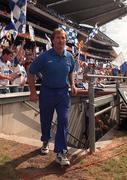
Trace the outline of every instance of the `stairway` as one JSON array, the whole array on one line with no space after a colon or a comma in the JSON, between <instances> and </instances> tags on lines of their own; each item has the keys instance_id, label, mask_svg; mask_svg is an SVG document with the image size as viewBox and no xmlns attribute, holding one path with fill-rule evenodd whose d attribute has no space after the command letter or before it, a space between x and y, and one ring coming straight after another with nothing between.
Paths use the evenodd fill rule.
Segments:
<instances>
[{"instance_id":1,"label":"stairway","mask_svg":"<svg viewBox=\"0 0 127 180\"><path fill-rule=\"evenodd\" d=\"M120 113L120 121L123 121L121 120L126 119L127 121L127 106L123 103L122 102Z\"/></svg>"},{"instance_id":2,"label":"stairway","mask_svg":"<svg viewBox=\"0 0 127 180\"><path fill-rule=\"evenodd\" d=\"M127 106L123 103L122 103L120 111L120 119L119 130L127 130Z\"/></svg>"}]
</instances>

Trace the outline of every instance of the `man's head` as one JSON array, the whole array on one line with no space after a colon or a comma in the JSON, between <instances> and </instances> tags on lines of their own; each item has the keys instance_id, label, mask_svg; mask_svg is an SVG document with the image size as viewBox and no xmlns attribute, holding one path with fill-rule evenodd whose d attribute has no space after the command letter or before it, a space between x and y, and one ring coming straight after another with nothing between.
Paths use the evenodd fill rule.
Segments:
<instances>
[{"instance_id":1,"label":"man's head","mask_svg":"<svg viewBox=\"0 0 127 180\"><path fill-rule=\"evenodd\" d=\"M5 62L14 60L13 59L13 51L11 49L7 48L5 48L2 53L2 60Z\"/></svg>"},{"instance_id":2,"label":"man's head","mask_svg":"<svg viewBox=\"0 0 127 180\"><path fill-rule=\"evenodd\" d=\"M55 29L51 37L51 39L53 47L56 51L56 52L61 53L63 52L66 45L67 37L67 36L66 32L62 29L58 28L59 29Z\"/></svg>"},{"instance_id":3,"label":"man's head","mask_svg":"<svg viewBox=\"0 0 127 180\"><path fill-rule=\"evenodd\" d=\"M29 61L31 61L32 62L34 58L34 54L33 53L29 51L30 52L26 52L25 55L27 63Z\"/></svg>"}]
</instances>

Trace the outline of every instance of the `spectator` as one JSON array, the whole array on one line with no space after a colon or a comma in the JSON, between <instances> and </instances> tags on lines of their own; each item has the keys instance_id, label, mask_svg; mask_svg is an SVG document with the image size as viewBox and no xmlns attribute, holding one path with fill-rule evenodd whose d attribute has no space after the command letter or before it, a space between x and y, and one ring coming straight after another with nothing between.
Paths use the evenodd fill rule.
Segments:
<instances>
[{"instance_id":1,"label":"spectator","mask_svg":"<svg viewBox=\"0 0 127 180\"><path fill-rule=\"evenodd\" d=\"M0 83L0 85L3 86L4 86L4 88L2 88L0 89L0 93L6 93L10 92L10 91L9 87L5 87L7 86L9 85L9 80L11 80L17 77L18 77L18 73L14 73L10 74L11 71L8 65L8 61L12 61L13 59L13 51L11 49L7 48L5 48L2 53L2 56L0 58L0 80L1 78Z\"/></svg>"}]
</instances>

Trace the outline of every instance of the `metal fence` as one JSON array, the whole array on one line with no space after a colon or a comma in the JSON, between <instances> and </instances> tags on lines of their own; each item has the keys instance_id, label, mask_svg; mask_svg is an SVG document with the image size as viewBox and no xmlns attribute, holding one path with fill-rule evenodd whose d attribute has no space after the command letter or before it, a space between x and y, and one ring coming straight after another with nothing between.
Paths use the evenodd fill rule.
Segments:
<instances>
[{"instance_id":1,"label":"metal fence","mask_svg":"<svg viewBox=\"0 0 127 180\"><path fill-rule=\"evenodd\" d=\"M89 80L88 96L89 102L89 141L90 153L96 152L95 151L95 118L96 116L105 112L114 107L116 107L116 118L118 123L119 123L120 115L120 97L118 91L119 86L120 88L120 84L119 80L122 79L127 79L127 77L119 76L112 76L98 75L88 74L87 76ZM106 102L110 102L113 101L114 103L114 105L104 109L99 112L95 113L95 106L96 108L98 103L99 105L99 98L95 103L94 90L94 78L113 78L117 80L116 83L116 102L113 95L109 95L108 97L106 96L104 100L105 100L105 104Z\"/></svg>"}]
</instances>

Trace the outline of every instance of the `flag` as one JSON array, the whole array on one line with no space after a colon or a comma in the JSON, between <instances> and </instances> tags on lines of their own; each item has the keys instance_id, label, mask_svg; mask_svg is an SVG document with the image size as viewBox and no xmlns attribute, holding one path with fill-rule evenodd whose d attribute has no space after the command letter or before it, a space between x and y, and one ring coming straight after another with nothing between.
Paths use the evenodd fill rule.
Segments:
<instances>
[{"instance_id":1,"label":"flag","mask_svg":"<svg viewBox=\"0 0 127 180\"><path fill-rule=\"evenodd\" d=\"M16 38L18 33L17 32L13 24L12 23L11 21L8 25L3 27L0 33L0 39L5 38L9 35L10 37L12 34L14 41ZM11 37L10 40L11 42Z\"/></svg>"},{"instance_id":2,"label":"flag","mask_svg":"<svg viewBox=\"0 0 127 180\"><path fill-rule=\"evenodd\" d=\"M35 41L35 35L34 30L32 26L32 25L29 24L29 32L31 40L31 41Z\"/></svg>"},{"instance_id":3,"label":"flag","mask_svg":"<svg viewBox=\"0 0 127 180\"><path fill-rule=\"evenodd\" d=\"M48 50L52 48L52 44L51 40L46 33L45 36L48 42L47 42L46 46L46 50Z\"/></svg>"},{"instance_id":4,"label":"flag","mask_svg":"<svg viewBox=\"0 0 127 180\"><path fill-rule=\"evenodd\" d=\"M15 28L15 27L11 21L9 24L3 27L0 33L0 36L1 42L4 46L6 43L6 47L7 46L11 45L16 38L18 33Z\"/></svg>"},{"instance_id":5,"label":"flag","mask_svg":"<svg viewBox=\"0 0 127 180\"><path fill-rule=\"evenodd\" d=\"M15 28L18 32L19 33L25 33L26 29L26 12L27 0L9 0L9 4L11 12L11 20L15 27Z\"/></svg>"},{"instance_id":6,"label":"flag","mask_svg":"<svg viewBox=\"0 0 127 180\"><path fill-rule=\"evenodd\" d=\"M6 36L8 34L12 34L12 35L14 39L15 40L17 36L18 33L13 23L11 22L3 28L3 36Z\"/></svg>"},{"instance_id":7,"label":"flag","mask_svg":"<svg viewBox=\"0 0 127 180\"><path fill-rule=\"evenodd\" d=\"M61 24L60 23L59 28L62 28L67 34L67 35L68 40L67 38L68 42L69 43L76 45L78 42L76 29L75 31L74 29Z\"/></svg>"},{"instance_id":8,"label":"flag","mask_svg":"<svg viewBox=\"0 0 127 180\"><path fill-rule=\"evenodd\" d=\"M95 26L89 34L85 42L85 44L89 41L94 38L97 33L98 35L99 27L98 28L97 23Z\"/></svg>"}]
</instances>

